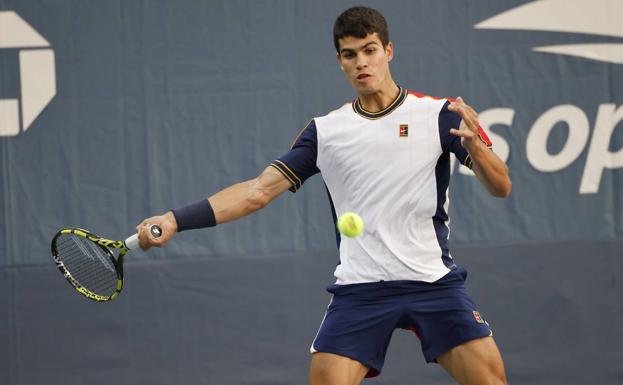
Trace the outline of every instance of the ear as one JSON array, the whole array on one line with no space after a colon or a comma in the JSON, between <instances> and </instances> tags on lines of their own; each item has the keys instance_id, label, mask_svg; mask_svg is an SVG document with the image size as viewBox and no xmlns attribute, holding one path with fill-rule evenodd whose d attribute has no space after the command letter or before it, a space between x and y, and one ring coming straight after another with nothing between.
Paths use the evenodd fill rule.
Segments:
<instances>
[{"instance_id":1,"label":"ear","mask_svg":"<svg viewBox=\"0 0 623 385\"><path fill-rule=\"evenodd\" d=\"M386 45L385 51L387 55L388 59L388 63L389 61L390 63L394 56L393 46L392 42L388 42L387 47Z\"/></svg>"},{"instance_id":2,"label":"ear","mask_svg":"<svg viewBox=\"0 0 623 385\"><path fill-rule=\"evenodd\" d=\"M344 71L344 67L341 64L341 60L340 53L338 53L337 52L336 57L338 64L339 65L341 70Z\"/></svg>"}]
</instances>

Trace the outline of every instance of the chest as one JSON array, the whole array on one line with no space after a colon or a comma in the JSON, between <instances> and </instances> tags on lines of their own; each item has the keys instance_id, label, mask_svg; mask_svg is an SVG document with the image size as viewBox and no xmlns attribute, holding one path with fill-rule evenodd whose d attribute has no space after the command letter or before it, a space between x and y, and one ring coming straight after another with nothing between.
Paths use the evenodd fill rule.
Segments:
<instances>
[{"instance_id":1,"label":"chest","mask_svg":"<svg viewBox=\"0 0 623 385\"><path fill-rule=\"evenodd\" d=\"M360 174L386 172L390 168L397 178L405 177L419 170L433 166L441 153L437 120L424 111L419 113L405 109L376 120L355 116L351 119L331 120L318 123L318 165L323 173L338 173L350 175L354 172Z\"/></svg>"}]
</instances>

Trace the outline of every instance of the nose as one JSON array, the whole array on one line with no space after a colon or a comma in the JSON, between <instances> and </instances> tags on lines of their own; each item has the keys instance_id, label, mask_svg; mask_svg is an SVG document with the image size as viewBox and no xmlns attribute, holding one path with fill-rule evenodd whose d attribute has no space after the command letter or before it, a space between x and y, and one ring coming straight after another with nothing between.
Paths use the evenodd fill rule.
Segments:
<instances>
[{"instance_id":1,"label":"nose","mask_svg":"<svg viewBox=\"0 0 623 385\"><path fill-rule=\"evenodd\" d=\"M367 67L367 63L366 59L364 55L358 54L360 55L357 55L356 69L359 70L361 70Z\"/></svg>"}]
</instances>

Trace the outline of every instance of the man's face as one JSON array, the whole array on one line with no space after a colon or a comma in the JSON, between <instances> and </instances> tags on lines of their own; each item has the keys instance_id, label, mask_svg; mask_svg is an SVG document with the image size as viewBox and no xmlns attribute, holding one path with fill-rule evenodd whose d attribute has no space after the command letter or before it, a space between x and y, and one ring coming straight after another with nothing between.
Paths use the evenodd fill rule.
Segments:
<instances>
[{"instance_id":1,"label":"man's face","mask_svg":"<svg viewBox=\"0 0 623 385\"><path fill-rule=\"evenodd\" d=\"M384 48L380 39L377 33L369 34L364 38L359 38L348 36L339 40L339 52L337 56L338 61L348 80L359 95L364 95L376 92L380 89L390 77L389 63L393 57L393 47L391 42Z\"/></svg>"}]
</instances>

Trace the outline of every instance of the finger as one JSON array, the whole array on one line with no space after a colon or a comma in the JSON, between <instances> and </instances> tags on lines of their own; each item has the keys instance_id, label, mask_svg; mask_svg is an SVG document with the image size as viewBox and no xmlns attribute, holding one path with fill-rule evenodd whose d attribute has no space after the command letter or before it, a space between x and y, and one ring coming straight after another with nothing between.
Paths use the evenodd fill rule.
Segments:
<instances>
[{"instance_id":1,"label":"finger","mask_svg":"<svg viewBox=\"0 0 623 385\"><path fill-rule=\"evenodd\" d=\"M464 116L470 120L470 123L478 123L478 113L471 107L467 105L463 105L463 108L465 112L465 114Z\"/></svg>"},{"instance_id":2,"label":"finger","mask_svg":"<svg viewBox=\"0 0 623 385\"><path fill-rule=\"evenodd\" d=\"M475 111L468 106L464 104L455 103L454 105L449 106L448 109L457 113L462 117L460 118L467 119L472 118L475 113Z\"/></svg>"},{"instance_id":3,"label":"finger","mask_svg":"<svg viewBox=\"0 0 623 385\"><path fill-rule=\"evenodd\" d=\"M142 242L140 242L139 245L142 250L145 251L149 250L152 246L150 244Z\"/></svg>"},{"instance_id":4,"label":"finger","mask_svg":"<svg viewBox=\"0 0 623 385\"><path fill-rule=\"evenodd\" d=\"M450 131L449 131L452 135L467 139L471 139L475 138L477 134L474 132L470 130L462 129L450 129Z\"/></svg>"},{"instance_id":5,"label":"finger","mask_svg":"<svg viewBox=\"0 0 623 385\"><path fill-rule=\"evenodd\" d=\"M452 99L448 99L448 100L450 103L448 107L449 109L454 110L458 109L464 103L461 97L459 95L459 97Z\"/></svg>"},{"instance_id":6,"label":"finger","mask_svg":"<svg viewBox=\"0 0 623 385\"><path fill-rule=\"evenodd\" d=\"M465 129L469 130L473 132L477 132L480 125L478 118L478 113L470 106L466 104L460 96L448 106L448 109L454 112L458 113L462 120L459 129Z\"/></svg>"},{"instance_id":7,"label":"finger","mask_svg":"<svg viewBox=\"0 0 623 385\"><path fill-rule=\"evenodd\" d=\"M467 111L474 112L472 113L476 114L478 113L459 96L453 102L455 105L466 110Z\"/></svg>"},{"instance_id":8,"label":"finger","mask_svg":"<svg viewBox=\"0 0 623 385\"><path fill-rule=\"evenodd\" d=\"M139 242L148 245L153 245L152 238L149 229L149 223L143 223L139 229L138 234Z\"/></svg>"},{"instance_id":9,"label":"finger","mask_svg":"<svg viewBox=\"0 0 623 385\"><path fill-rule=\"evenodd\" d=\"M460 115L462 119L461 124L459 127L461 129L468 129L475 132L477 131L479 126L478 117L474 110L465 109L464 106Z\"/></svg>"},{"instance_id":10,"label":"finger","mask_svg":"<svg viewBox=\"0 0 623 385\"><path fill-rule=\"evenodd\" d=\"M456 110L461 104L459 100L457 99L449 99L450 104L449 104L448 108L454 110Z\"/></svg>"},{"instance_id":11,"label":"finger","mask_svg":"<svg viewBox=\"0 0 623 385\"><path fill-rule=\"evenodd\" d=\"M468 123L472 119L469 114L469 113L463 106L457 105L457 106L454 111L455 112L460 116L461 120L461 124L462 126L463 122ZM460 129L465 127L459 126L459 127ZM467 122L464 121L468 120L467 121Z\"/></svg>"},{"instance_id":12,"label":"finger","mask_svg":"<svg viewBox=\"0 0 623 385\"><path fill-rule=\"evenodd\" d=\"M460 124L459 127L460 130L464 130L474 132L476 132L477 128L474 127L472 123L468 120L464 119L462 119Z\"/></svg>"},{"instance_id":13,"label":"finger","mask_svg":"<svg viewBox=\"0 0 623 385\"><path fill-rule=\"evenodd\" d=\"M146 219L142 221L137 224L135 228L137 233L139 233L141 228L143 227L146 222Z\"/></svg>"},{"instance_id":14,"label":"finger","mask_svg":"<svg viewBox=\"0 0 623 385\"><path fill-rule=\"evenodd\" d=\"M148 250L151 247L148 242L147 243L142 233L140 227L137 232L138 236L139 244L140 248L144 251Z\"/></svg>"},{"instance_id":15,"label":"finger","mask_svg":"<svg viewBox=\"0 0 623 385\"><path fill-rule=\"evenodd\" d=\"M465 130L461 130L453 128L454 129L450 129L450 134L460 137L468 137L472 134Z\"/></svg>"},{"instance_id":16,"label":"finger","mask_svg":"<svg viewBox=\"0 0 623 385\"><path fill-rule=\"evenodd\" d=\"M158 247L163 247L167 243L170 238L170 235L163 223L152 223L146 230L146 236L150 245ZM162 232L160 236L156 237L151 233L151 228L154 224L158 225L161 229Z\"/></svg>"},{"instance_id":17,"label":"finger","mask_svg":"<svg viewBox=\"0 0 623 385\"><path fill-rule=\"evenodd\" d=\"M464 111L467 117L468 116L469 116L476 120L478 119L478 113L474 108L469 105L462 102L462 104L460 104L462 111Z\"/></svg>"}]
</instances>

